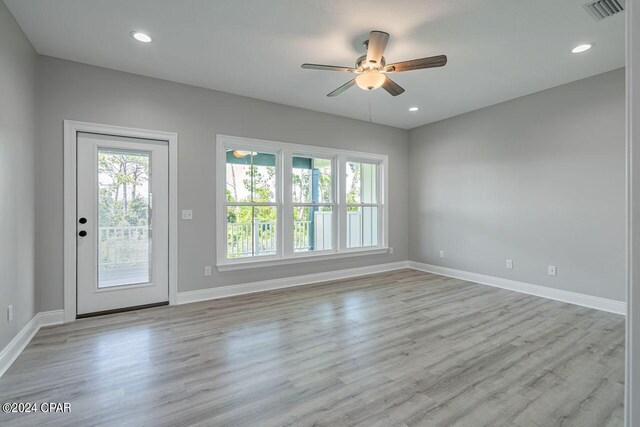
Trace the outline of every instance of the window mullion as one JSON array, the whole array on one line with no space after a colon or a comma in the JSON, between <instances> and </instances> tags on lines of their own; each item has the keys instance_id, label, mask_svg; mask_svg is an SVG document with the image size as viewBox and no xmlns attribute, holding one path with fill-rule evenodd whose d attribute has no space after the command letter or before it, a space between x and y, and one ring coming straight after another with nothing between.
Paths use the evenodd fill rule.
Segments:
<instances>
[{"instance_id":1,"label":"window mullion","mask_svg":"<svg viewBox=\"0 0 640 427\"><path fill-rule=\"evenodd\" d=\"M335 241L337 242L336 249L339 252L346 249L347 235L347 218L346 195L346 156L340 154L336 159L337 164L336 179L336 200L337 204L336 227L334 227L334 236L336 237Z\"/></svg>"},{"instance_id":2,"label":"window mullion","mask_svg":"<svg viewBox=\"0 0 640 427\"><path fill-rule=\"evenodd\" d=\"M282 253L285 258L294 254L294 221L293 208L292 185L292 170L293 166L292 159L293 155L292 151L285 148L282 152L282 185L280 186L282 189L281 207L282 215L282 246Z\"/></svg>"},{"instance_id":3,"label":"window mullion","mask_svg":"<svg viewBox=\"0 0 640 427\"><path fill-rule=\"evenodd\" d=\"M377 242L378 246L386 246L387 244L384 234L385 226L385 217L386 213L384 207L386 201L383 195L383 191L385 191L386 187L383 182L384 177L386 173L384 162L380 162L377 169L376 184L377 197L376 201L378 205L377 210Z\"/></svg>"},{"instance_id":4,"label":"window mullion","mask_svg":"<svg viewBox=\"0 0 640 427\"><path fill-rule=\"evenodd\" d=\"M257 246L256 237L259 233L256 229L257 226L255 218L254 193L254 177L255 173L254 162L254 158L253 154L250 154L251 160L249 172L250 180L250 190L251 212L251 225L250 229L251 235L251 256L254 257L256 256L256 244Z\"/></svg>"}]
</instances>

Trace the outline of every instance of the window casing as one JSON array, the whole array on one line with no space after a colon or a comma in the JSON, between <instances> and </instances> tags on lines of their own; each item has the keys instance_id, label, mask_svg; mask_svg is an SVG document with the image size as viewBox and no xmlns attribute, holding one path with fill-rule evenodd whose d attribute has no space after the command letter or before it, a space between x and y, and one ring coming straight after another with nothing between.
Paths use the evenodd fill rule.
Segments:
<instances>
[{"instance_id":1,"label":"window casing","mask_svg":"<svg viewBox=\"0 0 640 427\"><path fill-rule=\"evenodd\" d=\"M218 135L216 153L216 175L217 205L216 210L217 266L220 271L388 252L386 199L388 162L387 156L310 146Z\"/></svg>"}]
</instances>

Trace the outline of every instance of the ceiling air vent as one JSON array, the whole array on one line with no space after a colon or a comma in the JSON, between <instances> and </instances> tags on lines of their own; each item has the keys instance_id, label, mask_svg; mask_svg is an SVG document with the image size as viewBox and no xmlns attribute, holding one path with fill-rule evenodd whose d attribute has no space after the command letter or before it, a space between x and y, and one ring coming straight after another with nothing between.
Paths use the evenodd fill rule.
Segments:
<instances>
[{"instance_id":1,"label":"ceiling air vent","mask_svg":"<svg viewBox=\"0 0 640 427\"><path fill-rule=\"evenodd\" d=\"M625 5L625 0L596 0L588 3L583 6L588 13L597 21L599 21L605 18L615 15L624 11Z\"/></svg>"}]
</instances>

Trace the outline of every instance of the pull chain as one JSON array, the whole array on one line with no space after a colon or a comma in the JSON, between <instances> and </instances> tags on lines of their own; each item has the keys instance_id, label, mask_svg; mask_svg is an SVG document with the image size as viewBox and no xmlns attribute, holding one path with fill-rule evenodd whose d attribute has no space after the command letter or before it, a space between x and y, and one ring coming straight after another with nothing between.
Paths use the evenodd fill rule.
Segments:
<instances>
[{"instance_id":1,"label":"pull chain","mask_svg":"<svg viewBox=\"0 0 640 427\"><path fill-rule=\"evenodd\" d=\"M368 98L369 117L369 122L372 123L372 115L371 110L372 112L371 101L371 91L369 91Z\"/></svg>"}]
</instances>

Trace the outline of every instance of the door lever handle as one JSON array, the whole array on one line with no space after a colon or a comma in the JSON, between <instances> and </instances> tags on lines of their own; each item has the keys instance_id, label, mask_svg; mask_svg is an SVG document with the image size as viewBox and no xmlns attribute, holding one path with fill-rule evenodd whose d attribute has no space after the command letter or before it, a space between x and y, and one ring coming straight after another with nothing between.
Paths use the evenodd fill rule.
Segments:
<instances>
[{"instance_id":1,"label":"door lever handle","mask_svg":"<svg viewBox=\"0 0 640 427\"><path fill-rule=\"evenodd\" d=\"M81 237L85 237L87 234L88 233L84 230L82 230L79 232L79 236Z\"/></svg>"}]
</instances>

